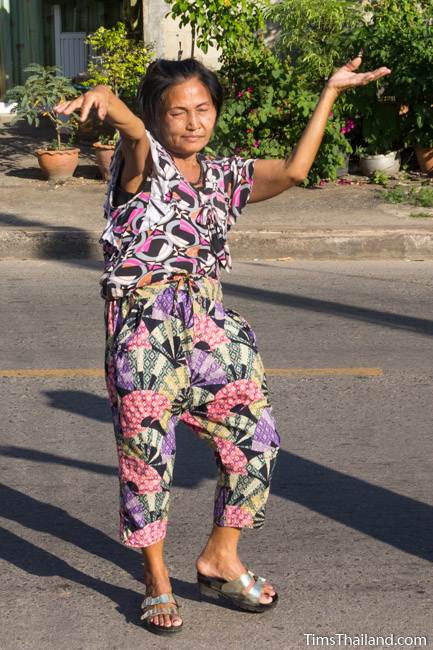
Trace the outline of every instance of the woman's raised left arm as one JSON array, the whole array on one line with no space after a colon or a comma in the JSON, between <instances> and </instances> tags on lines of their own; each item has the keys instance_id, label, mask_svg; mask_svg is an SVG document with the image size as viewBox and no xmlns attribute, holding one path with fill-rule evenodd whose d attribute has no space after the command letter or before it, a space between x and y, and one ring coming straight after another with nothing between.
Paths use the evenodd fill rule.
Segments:
<instances>
[{"instance_id":1,"label":"woman's raised left arm","mask_svg":"<svg viewBox=\"0 0 433 650\"><path fill-rule=\"evenodd\" d=\"M307 177L321 144L329 114L336 99L341 91L359 86L365 85L387 75L391 72L388 68L382 67L372 72L360 73L355 72L361 64L362 58L358 56L338 70L334 74L328 81L322 93L316 108L295 148L287 159L259 159L255 161L254 172L254 183L249 203L257 202L273 197L295 185L303 182Z\"/></svg>"}]
</instances>

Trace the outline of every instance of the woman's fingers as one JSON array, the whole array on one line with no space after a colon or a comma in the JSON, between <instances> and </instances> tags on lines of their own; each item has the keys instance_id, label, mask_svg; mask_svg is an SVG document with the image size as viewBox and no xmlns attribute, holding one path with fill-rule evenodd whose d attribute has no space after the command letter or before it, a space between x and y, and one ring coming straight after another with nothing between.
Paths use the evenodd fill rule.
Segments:
<instances>
[{"instance_id":1,"label":"woman's fingers","mask_svg":"<svg viewBox=\"0 0 433 650\"><path fill-rule=\"evenodd\" d=\"M80 122L83 122L87 119L92 106L97 110L98 118L102 120L105 119L107 112L107 103L105 98L96 92L92 91L88 91L88 92L73 100L61 102L54 107L55 111L67 115L81 108Z\"/></svg>"},{"instance_id":2,"label":"woman's fingers","mask_svg":"<svg viewBox=\"0 0 433 650\"><path fill-rule=\"evenodd\" d=\"M345 67L351 71L353 71L357 70L360 66L362 62L362 58L360 54L354 58L354 59L349 61L344 67Z\"/></svg>"},{"instance_id":3,"label":"woman's fingers","mask_svg":"<svg viewBox=\"0 0 433 650\"><path fill-rule=\"evenodd\" d=\"M58 113L62 113L68 115L72 112L80 108L83 102L83 95L74 100L66 101L57 104L54 108Z\"/></svg>"},{"instance_id":4,"label":"woman's fingers","mask_svg":"<svg viewBox=\"0 0 433 650\"><path fill-rule=\"evenodd\" d=\"M100 120L104 120L106 116L107 112L106 102L105 102L101 100L97 100L99 101L95 101L95 108L97 109L97 113L98 117Z\"/></svg>"},{"instance_id":5,"label":"woman's fingers","mask_svg":"<svg viewBox=\"0 0 433 650\"><path fill-rule=\"evenodd\" d=\"M370 72L364 73L363 78L361 81L364 85L368 84L390 74L391 70L385 67L380 68Z\"/></svg>"}]
</instances>

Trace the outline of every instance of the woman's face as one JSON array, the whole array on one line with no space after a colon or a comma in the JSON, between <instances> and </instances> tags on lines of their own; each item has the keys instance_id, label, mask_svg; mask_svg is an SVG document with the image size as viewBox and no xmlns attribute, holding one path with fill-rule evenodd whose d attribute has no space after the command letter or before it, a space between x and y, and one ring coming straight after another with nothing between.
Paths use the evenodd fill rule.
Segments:
<instances>
[{"instance_id":1,"label":"woman's face","mask_svg":"<svg viewBox=\"0 0 433 650\"><path fill-rule=\"evenodd\" d=\"M163 98L163 110L161 128L161 134L165 147L176 155L187 156L200 151L210 140L216 120L216 110L209 91L205 85L197 78L191 78L183 82L170 87L166 92Z\"/></svg>"}]
</instances>

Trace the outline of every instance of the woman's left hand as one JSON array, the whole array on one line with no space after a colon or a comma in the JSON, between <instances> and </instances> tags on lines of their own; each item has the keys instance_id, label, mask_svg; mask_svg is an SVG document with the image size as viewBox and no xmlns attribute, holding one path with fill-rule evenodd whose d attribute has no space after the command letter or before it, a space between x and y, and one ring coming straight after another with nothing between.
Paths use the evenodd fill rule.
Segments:
<instances>
[{"instance_id":1,"label":"woman's left hand","mask_svg":"<svg viewBox=\"0 0 433 650\"><path fill-rule=\"evenodd\" d=\"M356 71L362 63L362 56L357 56L356 58L350 61L335 72L329 79L326 87L332 89L339 93L344 90L366 85L381 78L390 74L391 70L386 67L382 67L370 72L358 73Z\"/></svg>"}]
</instances>

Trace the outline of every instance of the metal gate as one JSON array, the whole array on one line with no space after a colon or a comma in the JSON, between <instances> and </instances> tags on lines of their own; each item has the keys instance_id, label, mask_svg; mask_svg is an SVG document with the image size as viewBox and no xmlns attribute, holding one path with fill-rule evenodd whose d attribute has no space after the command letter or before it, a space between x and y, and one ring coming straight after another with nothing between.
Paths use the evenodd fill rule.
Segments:
<instances>
[{"instance_id":1,"label":"metal gate","mask_svg":"<svg viewBox=\"0 0 433 650\"><path fill-rule=\"evenodd\" d=\"M86 70L88 57L88 47L84 42L87 34L84 32L61 32L61 8L58 4L53 6L54 20L55 60L57 66L61 68L65 76L71 78Z\"/></svg>"}]
</instances>

